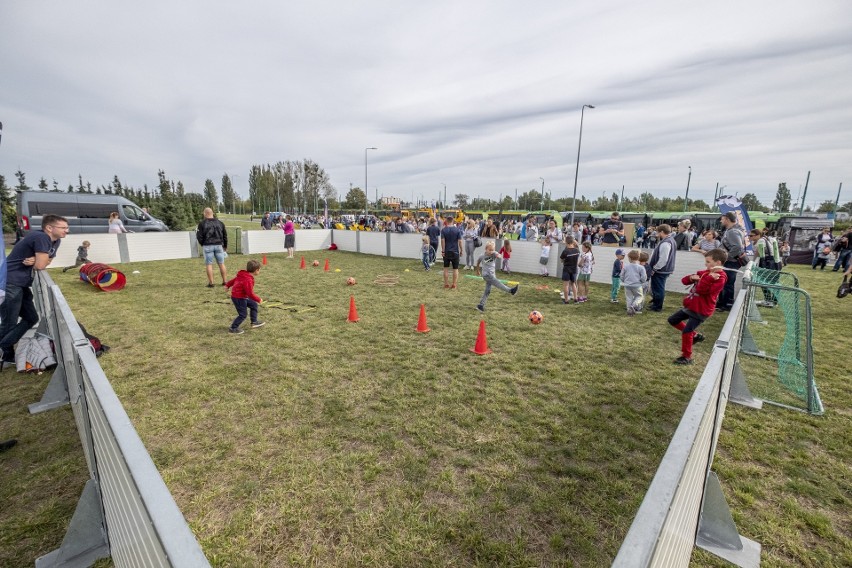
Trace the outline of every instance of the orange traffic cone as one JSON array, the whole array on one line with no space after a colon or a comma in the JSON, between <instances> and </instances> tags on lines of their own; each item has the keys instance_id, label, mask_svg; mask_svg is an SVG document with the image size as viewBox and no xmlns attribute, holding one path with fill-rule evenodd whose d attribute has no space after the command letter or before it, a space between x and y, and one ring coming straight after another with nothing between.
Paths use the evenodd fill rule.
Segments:
<instances>
[{"instance_id":1,"label":"orange traffic cone","mask_svg":"<svg viewBox=\"0 0 852 568\"><path fill-rule=\"evenodd\" d=\"M328 272L330 268L329 267L329 260L327 259L325 259L324 271Z\"/></svg>"},{"instance_id":2,"label":"orange traffic cone","mask_svg":"<svg viewBox=\"0 0 852 568\"><path fill-rule=\"evenodd\" d=\"M267 265L267 258L265 254L264 254L262 258L262 263L263 265Z\"/></svg>"},{"instance_id":3,"label":"orange traffic cone","mask_svg":"<svg viewBox=\"0 0 852 568\"><path fill-rule=\"evenodd\" d=\"M421 303L420 309L420 313L418 323L415 331L422 333L429 332L430 330L427 325L427 321L425 309L425 305Z\"/></svg>"},{"instance_id":4,"label":"orange traffic cone","mask_svg":"<svg viewBox=\"0 0 852 568\"><path fill-rule=\"evenodd\" d=\"M354 295L350 297L350 304L349 311L348 322L358 322L359 318L355 304Z\"/></svg>"},{"instance_id":5,"label":"orange traffic cone","mask_svg":"<svg viewBox=\"0 0 852 568\"><path fill-rule=\"evenodd\" d=\"M475 347L469 350L473 352L478 355L482 355L492 353L492 350L489 349L487 345L487 341L485 329L485 320L481 320L478 335L476 341Z\"/></svg>"},{"instance_id":6,"label":"orange traffic cone","mask_svg":"<svg viewBox=\"0 0 852 568\"><path fill-rule=\"evenodd\" d=\"M305 269L306 268L304 256L301 257L300 267L298 268L303 269Z\"/></svg>"}]
</instances>

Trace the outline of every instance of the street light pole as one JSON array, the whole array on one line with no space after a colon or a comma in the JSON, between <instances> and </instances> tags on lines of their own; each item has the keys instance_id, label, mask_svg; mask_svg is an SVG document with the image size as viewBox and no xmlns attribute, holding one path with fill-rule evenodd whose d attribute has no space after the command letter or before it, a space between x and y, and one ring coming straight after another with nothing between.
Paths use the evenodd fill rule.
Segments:
<instances>
[{"instance_id":1,"label":"street light pole","mask_svg":"<svg viewBox=\"0 0 852 568\"><path fill-rule=\"evenodd\" d=\"M573 226L576 208L576 198L578 175L580 154L582 138L582 134L584 113L584 109L588 107L591 109L596 108L592 105L584 105L581 109L581 120L579 133L578 150L575 172L575 178L572 202L572 209L570 221L570 225Z\"/></svg>"},{"instance_id":2,"label":"street light pole","mask_svg":"<svg viewBox=\"0 0 852 568\"><path fill-rule=\"evenodd\" d=\"M543 177L540 177L541 181L542 181L541 196L541 201L540 210L544 211L544 189L545 181Z\"/></svg>"},{"instance_id":3,"label":"street light pole","mask_svg":"<svg viewBox=\"0 0 852 568\"><path fill-rule=\"evenodd\" d=\"M684 212L688 211L688 196L691 177L691 166L689 166L689 172L684 203Z\"/></svg>"},{"instance_id":4,"label":"street light pole","mask_svg":"<svg viewBox=\"0 0 852 568\"><path fill-rule=\"evenodd\" d=\"M368 179L368 167L367 150L377 150L377 147L366 147L365 150L365 182L364 186L365 204L365 219L368 214L368 199L367 195Z\"/></svg>"},{"instance_id":5,"label":"street light pole","mask_svg":"<svg viewBox=\"0 0 852 568\"><path fill-rule=\"evenodd\" d=\"M444 187L444 191L443 202L442 204L444 208L447 208L447 184L442 182L442 184Z\"/></svg>"}]
</instances>

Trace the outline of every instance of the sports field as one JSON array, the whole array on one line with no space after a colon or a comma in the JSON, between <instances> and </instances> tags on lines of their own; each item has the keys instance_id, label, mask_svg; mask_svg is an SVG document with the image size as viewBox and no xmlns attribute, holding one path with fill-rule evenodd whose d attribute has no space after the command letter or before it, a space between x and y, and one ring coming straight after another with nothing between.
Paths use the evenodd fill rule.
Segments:
<instances>
[{"instance_id":1,"label":"sports field","mask_svg":"<svg viewBox=\"0 0 852 568\"><path fill-rule=\"evenodd\" d=\"M494 290L485 315L490 356L472 355L481 316L474 308L484 287L479 280L463 278L457 291L443 289L439 271L424 272L418 262L335 252L305 254L322 266L300 270L298 261L270 254L255 289L267 302L260 316L268 325L237 336L226 333L234 311L223 288L207 289L200 259L120 265L129 282L121 293L102 293L68 275L51 271L80 321L113 349L100 362L213 566L606 566L613 559L694 388L723 319L709 319L692 368L670 365L678 353L679 337L664 320L680 303L679 295L668 296L665 313L628 317L608 300L608 287L593 284L590 303L565 306L555 291L560 281L520 275L521 291L516 297ZM815 296L817 379L827 415L815 417L770 407L760 412L729 405L715 463L741 533L763 544L765 566L838 566L850 563L850 415L848 322L852 301L834 299L837 276L800 269L801 284ZM59 545L86 476L85 465L69 408L29 417L24 404L38 400L49 376L25 377L5 370L0 395L0 437L18 436L21 445L0 457L0 566L22 566ZM421 302L426 305L430 333L414 332ZM347 323L350 293L355 296L360 323ZM725 565L702 553L694 554L695 566ZM542 325L530 326L526 315L535 308L545 314ZM230 256L227 262L233 274L248 257ZM327 257L332 271L321 270Z\"/></svg>"}]
</instances>

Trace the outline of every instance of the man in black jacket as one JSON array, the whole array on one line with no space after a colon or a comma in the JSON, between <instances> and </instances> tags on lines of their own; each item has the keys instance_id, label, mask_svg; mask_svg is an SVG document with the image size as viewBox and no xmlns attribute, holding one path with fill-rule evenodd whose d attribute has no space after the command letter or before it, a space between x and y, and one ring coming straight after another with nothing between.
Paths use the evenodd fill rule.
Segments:
<instances>
[{"instance_id":1,"label":"man in black jacket","mask_svg":"<svg viewBox=\"0 0 852 568\"><path fill-rule=\"evenodd\" d=\"M227 280L227 272L224 264L225 254L227 247L227 232L223 223L214 217L212 209L208 207L204 209L204 218L197 227L196 235L198 243L202 245L208 280L207 288L213 288L213 260L218 264L223 286Z\"/></svg>"}]
</instances>

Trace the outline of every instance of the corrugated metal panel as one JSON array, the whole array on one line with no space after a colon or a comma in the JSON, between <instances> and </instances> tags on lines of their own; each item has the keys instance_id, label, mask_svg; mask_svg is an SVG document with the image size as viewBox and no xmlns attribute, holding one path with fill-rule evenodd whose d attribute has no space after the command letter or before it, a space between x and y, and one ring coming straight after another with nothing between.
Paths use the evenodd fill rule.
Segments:
<instances>
[{"instance_id":1,"label":"corrugated metal panel","mask_svg":"<svg viewBox=\"0 0 852 568\"><path fill-rule=\"evenodd\" d=\"M82 368L98 474L111 552L116 566L161 567L205 567L210 566L195 538L174 501L91 350L83 347L77 349Z\"/></svg>"}]
</instances>

